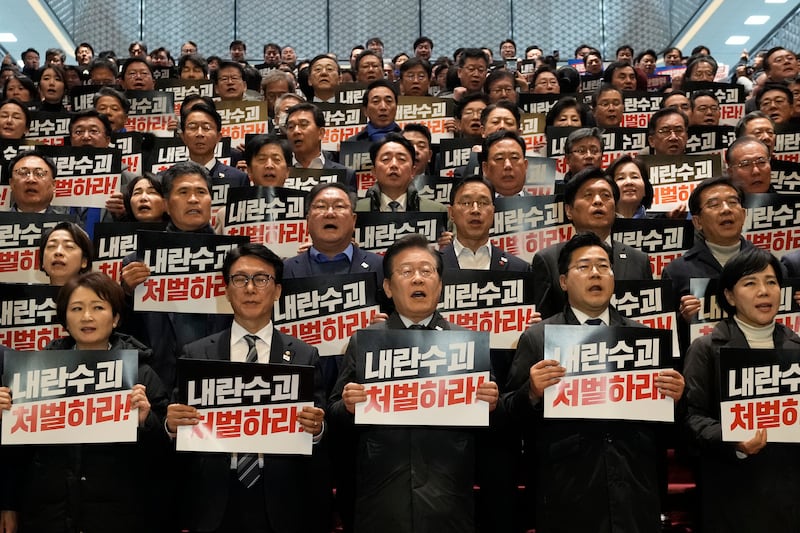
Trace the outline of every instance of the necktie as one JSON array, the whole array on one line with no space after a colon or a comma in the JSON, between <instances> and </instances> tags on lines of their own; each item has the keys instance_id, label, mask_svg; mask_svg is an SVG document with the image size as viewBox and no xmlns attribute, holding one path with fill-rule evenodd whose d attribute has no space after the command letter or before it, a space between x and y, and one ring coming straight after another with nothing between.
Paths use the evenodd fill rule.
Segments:
<instances>
[{"instance_id":1,"label":"necktie","mask_svg":"<svg viewBox=\"0 0 800 533\"><path fill-rule=\"evenodd\" d=\"M584 324L587 325L603 325L603 321L601 319L597 318L593 318L591 319L587 319Z\"/></svg>"},{"instance_id":2,"label":"necktie","mask_svg":"<svg viewBox=\"0 0 800 533\"><path fill-rule=\"evenodd\" d=\"M399 202L393 200L388 203L389 208L390 206L391 212L397 212L401 205Z\"/></svg>"},{"instance_id":3,"label":"necktie","mask_svg":"<svg viewBox=\"0 0 800 533\"><path fill-rule=\"evenodd\" d=\"M250 453L242 453L238 455L237 468L237 472L238 480L248 489L254 485L260 477L260 472L258 462L258 455ZM248 351L246 359L246 363L255 363L258 359L258 353L256 347L256 340L260 337L253 335L245 335L244 338L248 345Z\"/></svg>"},{"instance_id":4,"label":"necktie","mask_svg":"<svg viewBox=\"0 0 800 533\"><path fill-rule=\"evenodd\" d=\"M424 330L428 329L427 327L419 324L414 324L410 326L406 329L415 330Z\"/></svg>"},{"instance_id":5,"label":"necktie","mask_svg":"<svg viewBox=\"0 0 800 533\"><path fill-rule=\"evenodd\" d=\"M256 341L260 338L255 335L245 335L244 338L248 345L248 351L245 362L249 363L253 363L258 361L258 353L256 347Z\"/></svg>"}]
</instances>

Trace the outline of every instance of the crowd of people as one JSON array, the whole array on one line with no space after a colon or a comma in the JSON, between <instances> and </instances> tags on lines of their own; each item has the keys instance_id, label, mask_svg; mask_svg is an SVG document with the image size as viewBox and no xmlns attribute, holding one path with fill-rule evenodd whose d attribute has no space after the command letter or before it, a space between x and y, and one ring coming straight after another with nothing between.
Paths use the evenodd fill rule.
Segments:
<instances>
[{"instance_id":1,"label":"crowd of people","mask_svg":"<svg viewBox=\"0 0 800 533\"><path fill-rule=\"evenodd\" d=\"M0 446L0 532L196 531L201 532L367 532L652 532L670 528L666 505L667 448L675 448L694 472L699 504L691 510L694 532L791 532L800 528L800 459L793 444L772 442L763 428L742 442L723 442L720 401L720 349L730 347L793 352L800 346L798 333L776 322L783 282L800 270L800 249L778 258L743 237L746 195L777 192L771 177L776 135L792 129L800 118L800 65L794 52L779 46L741 61L723 81L709 49L652 51L623 46L609 59L587 44L577 47L571 67L533 45L521 53L511 38L492 48L468 47L435 59L433 39L422 36L404 53L388 59L380 37L353 48L347 60L323 53L303 61L291 46L263 45L263 63L249 64L245 42L233 40L227 58L201 55L195 42L185 41L176 62L168 49L133 42L126 58L80 43L71 66L62 50L24 51L21 67L6 57L0 75L0 143L15 150L4 171L11 194L9 212L64 215L64 220L41 236L38 263L58 292L56 316L68 335L49 344L47 350L136 350L139 372L128 400L138 411L137 443ZM317 349L279 330L272 319L283 280L374 272L381 306L367 330L461 330L437 311L448 271L479 270L530 273L537 314L519 340L509 368L476 386L475 400L488 404L489 428L356 425L353 415L368 395L358 374L355 342L340 356L321 358ZM612 237L617 218L690 220L696 232L693 246L663 269L679 299L676 326L681 357L674 367L661 370L653 386L674 403L674 423L544 418L545 390L563 381L568 370L545 349L546 326L643 327L611 306L615 280L650 280L654 276L648 254ZM294 256L280 257L261 243L241 244L226 255L221 271L233 315L134 311L132 295L152 274L141 257L125 257L118 282L92 269L95 222L158 222L171 234L225 234L224 208L212 226L212 178L223 178L233 187L283 187L294 168L342 170L344 181L316 183L305 195L304 211L309 240ZM202 414L176 396L176 364L180 357L248 363L287 363L314 367L314 402L297 413L297 423L313 440L312 455L175 452L178 428L199 425ZM180 80L211 80L215 97L187 96L170 126L188 156L159 174L122 172L120 187L101 208L76 209L53 204L59 170L50 157L25 140L34 114L70 112L69 92L79 85L96 86L92 109L71 112L65 146L107 148L126 130L131 91L154 91L159 68ZM747 92L745 111L725 152L725 172L696 184L687 202L665 213L652 210L653 186L639 154L624 154L603 169L604 131L622 126L624 96L632 91L657 93L662 103L649 119L644 154L684 156L691 127L720 125L720 102L714 89L690 90L687 82L739 83ZM530 264L492 243L496 199L525 196L530 151L521 133L520 94L555 95L545 116L548 127L571 128L564 147L567 170L558 188L573 237L538 251ZM421 176L441 175L437 144L425 124L397 124L397 105L402 97L433 97L454 102L447 132L472 141L469 161L454 171L447 205L423 196L415 185ZM350 141L368 141L374 185L359 191L356 171L322 148L327 118L317 104L337 102L337 90L347 82L361 83L366 124ZM398 238L382 256L361 249L353 237L359 213L446 212L449 225L434 244L420 234ZM272 130L232 149L228 166L215 151L224 134L218 102L265 100ZM726 315L709 334L691 342L689 328L703 305L690 285L693 278L718 278L717 300ZM6 380L0 390L0 412L5 423L16 403ZM652 84L660 60L673 71L668 83ZM596 80L591 96L580 91Z\"/></svg>"}]
</instances>

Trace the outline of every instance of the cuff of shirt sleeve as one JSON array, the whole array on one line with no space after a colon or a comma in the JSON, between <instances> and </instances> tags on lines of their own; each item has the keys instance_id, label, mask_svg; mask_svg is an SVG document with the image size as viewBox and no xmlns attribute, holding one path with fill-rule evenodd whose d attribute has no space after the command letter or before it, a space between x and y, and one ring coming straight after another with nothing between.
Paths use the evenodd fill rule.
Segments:
<instances>
[{"instance_id":1,"label":"cuff of shirt sleeve","mask_svg":"<svg viewBox=\"0 0 800 533\"><path fill-rule=\"evenodd\" d=\"M164 423L164 427L165 431L170 438L174 439L177 437L177 433L170 432L167 425L167 421L165 418Z\"/></svg>"}]
</instances>

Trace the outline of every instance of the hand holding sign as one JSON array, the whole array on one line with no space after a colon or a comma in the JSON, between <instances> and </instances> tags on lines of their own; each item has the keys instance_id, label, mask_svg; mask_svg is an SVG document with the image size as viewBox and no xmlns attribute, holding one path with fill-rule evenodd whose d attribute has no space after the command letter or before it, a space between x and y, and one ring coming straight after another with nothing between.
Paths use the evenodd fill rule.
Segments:
<instances>
[{"instance_id":1,"label":"hand holding sign","mask_svg":"<svg viewBox=\"0 0 800 533\"><path fill-rule=\"evenodd\" d=\"M150 412L151 406L145 392L146 387L141 384L136 384L132 389L130 397L131 409L138 409L138 417L139 427L143 426Z\"/></svg>"},{"instance_id":2,"label":"hand holding sign","mask_svg":"<svg viewBox=\"0 0 800 533\"><path fill-rule=\"evenodd\" d=\"M531 399L539 399L543 397L545 388L559 383L561 378L565 376L566 370L558 361L551 359L545 359L532 366L530 370L530 393Z\"/></svg>"},{"instance_id":3,"label":"hand holding sign","mask_svg":"<svg viewBox=\"0 0 800 533\"><path fill-rule=\"evenodd\" d=\"M194 407L183 404L179 404L170 404L167 409L166 426L167 430L171 433L176 433L179 426L196 425L199 423L200 417L198 410Z\"/></svg>"},{"instance_id":4,"label":"hand holding sign","mask_svg":"<svg viewBox=\"0 0 800 533\"><path fill-rule=\"evenodd\" d=\"M754 455L759 453L767 444L767 429L758 429L752 439L737 444L737 450L748 455Z\"/></svg>"},{"instance_id":5,"label":"hand holding sign","mask_svg":"<svg viewBox=\"0 0 800 533\"><path fill-rule=\"evenodd\" d=\"M302 425L305 431L315 436L320 434L322 430L324 417L325 413L323 409L314 407L306 406L298 413L297 418L298 422Z\"/></svg>"},{"instance_id":6,"label":"hand holding sign","mask_svg":"<svg viewBox=\"0 0 800 533\"><path fill-rule=\"evenodd\" d=\"M352 382L349 382L344 388L342 395L342 399L348 412L355 415L355 405L360 402L365 402L367 398L366 390L364 385Z\"/></svg>"},{"instance_id":7,"label":"hand holding sign","mask_svg":"<svg viewBox=\"0 0 800 533\"><path fill-rule=\"evenodd\" d=\"M0 418L2 418L2 411L10 409L12 404L11 401L11 393L9 387L0 387Z\"/></svg>"},{"instance_id":8,"label":"hand holding sign","mask_svg":"<svg viewBox=\"0 0 800 533\"><path fill-rule=\"evenodd\" d=\"M660 393L672 398L677 402L682 396L685 384L683 376L675 370L671 369L665 369L660 372L658 377L655 379L655 383Z\"/></svg>"},{"instance_id":9,"label":"hand holding sign","mask_svg":"<svg viewBox=\"0 0 800 533\"><path fill-rule=\"evenodd\" d=\"M499 391L496 383L492 381L488 381L480 384L478 387L476 394L476 399L482 401L489 403L489 411L491 412L495 410L499 397Z\"/></svg>"}]
</instances>

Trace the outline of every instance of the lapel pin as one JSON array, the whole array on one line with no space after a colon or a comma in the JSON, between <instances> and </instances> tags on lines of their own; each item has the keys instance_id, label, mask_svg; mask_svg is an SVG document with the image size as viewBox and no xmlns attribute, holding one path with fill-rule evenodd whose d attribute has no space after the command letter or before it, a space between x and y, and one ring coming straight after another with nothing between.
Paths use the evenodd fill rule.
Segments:
<instances>
[{"instance_id":1,"label":"lapel pin","mask_svg":"<svg viewBox=\"0 0 800 533\"><path fill-rule=\"evenodd\" d=\"M369 268L369 264L366 262L362 262L361 264L362 268L367 269Z\"/></svg>"},{"instance_id":2,"label":"lapel pin","mask_svg":"<svg viewBox=\"0 0 800 533\"><path fill-rule=\"evenodd\" d=\"M502 256L499 261L500 265L505 265L507 262L507 258L504 256Z\"/></svg>"},{"instance_id":3,"label":"lapel pin","mask_svg":"<svg viewBox=\"0 0 800 533\"><path fill-rule=\"evenodd\" d=\"M291 352L289 351L285 351L283 355L283 360L286 361L290 361L291 359Z\"/></svg>"},{"instance_id":4,"label":"lapel pin","mask_svg":"<svg viewBox=\"0 0 800 533\"><path fill-rule=\"evenodd\" d=\"M620 253L620 257L621 259L625 259L627 258L626 253Z\"/></svg>"}]
</instances>

